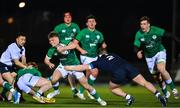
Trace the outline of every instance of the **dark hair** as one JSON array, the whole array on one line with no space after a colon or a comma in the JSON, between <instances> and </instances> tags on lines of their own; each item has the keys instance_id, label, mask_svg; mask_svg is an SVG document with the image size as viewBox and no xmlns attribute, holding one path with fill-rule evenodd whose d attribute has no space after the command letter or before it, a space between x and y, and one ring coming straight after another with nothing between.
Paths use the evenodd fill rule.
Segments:
<instances>
[{"instance_id":1,"label":"dark hair","mask_svg":"<svg viewBox=\"0 0 180 108\"><path fill-rule=\"evenodd\" d=\"M38 69L38 66L36 62L31 62L33 61L27 63L28 66L31 65L36 68Z\"/></svg>"},{"instance_id":2,"label":"dark hair","mask_svg":"<svg viewBox=\"0 0 180 108\"><path fill-rule=\"evenodd\" d=\"M146 20L149 24L150 22L150 18L146 16L144 16L140 18L140 22Z\"/></svg>"},{"instance_id":3,"label":"dark hair","mask_svg":"<svg viewBox=\"0 0 180 108\"><path fill-rule=\"evenodd\" d=\"M70 16L72 16L72 13L70 11L66 11L65 13L64 11L63 17L65 17L65 14L69 13Z\"/></svg>"},{"instance_id":4,"label":"dark hair","mask_svg":"<svg viewBox=\"0 0 180 108\"><path fill-rule=\"evenodd\" d=\"M26 34L23 32L18 32L16 36L16 38L17 38L21 36L26 37Z\"/></svg>"},{"instance_id":5,"label":"dark hair","mask_svg":"<svg viewBox=\"0 0 180 108\"><path fill-rule=\"evenodd\" d=\"M90 19L95 19L97 18L93 15L91 14L86 17L86 22Z\"/></svg>"},{"instance_id":6,"label":"dark hair","mask_svg":"<svg viewBox=\"0 0 180 108\"><path fill-rule=\"evenodd\" d=\"M58 37L58 35L55 31L51 31L48 35L48 39L52 38L53 37Z\"/></svg>"}]
</instances>

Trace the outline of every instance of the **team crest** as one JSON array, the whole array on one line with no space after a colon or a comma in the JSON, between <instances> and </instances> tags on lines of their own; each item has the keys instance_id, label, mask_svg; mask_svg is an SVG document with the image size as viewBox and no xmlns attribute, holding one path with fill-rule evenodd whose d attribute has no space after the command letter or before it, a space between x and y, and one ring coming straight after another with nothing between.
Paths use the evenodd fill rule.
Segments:
<instances>
[{"instance_id":1,"label":"team crest","mask_svg":"<svg viewBox=\"0 0 180 108\"><path fill-rule=\"evenodd\" d=\"M66 31L67 30L62 30L62 33L65 33Z\"/></svg>"},{"instance_id":2,"label":"team crest","mask_svg":"<svg viewBox=\"0 0 180 108\"><path fill-rule=\"evenodd\" d=\"M76 32L76 30L77 29L73 28L73 32Z\"/></svg>"},{"instance_id":3,"label":"team crest","mask_svg":"<svg viewBox=\"0 0 180 108\"><path fill-rule=\"evenodd\" d=\"M152 38L155 39L158 37L155 35L153 35Z\"/></svg>"},{"instance_id":4,"label":"team crest","mask_svg":"<svg viewBox=\"0 0 180 108\"><path fill-rule=\"evenodd\" d=\"M100 37L100 36L98 35L96 36L99 41Z\"/></svg>"}]
</instances>

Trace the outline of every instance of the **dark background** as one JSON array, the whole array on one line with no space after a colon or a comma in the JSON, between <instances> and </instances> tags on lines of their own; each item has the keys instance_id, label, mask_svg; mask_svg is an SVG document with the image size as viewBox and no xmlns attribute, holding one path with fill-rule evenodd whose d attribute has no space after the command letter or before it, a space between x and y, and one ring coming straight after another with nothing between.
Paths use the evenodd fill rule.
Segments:
<instances>
[{"instance_id":1,"label":"dark background","mask_svg":"<svg viewBox=\"0 0 180 108\"><path fill-rule=\"evenodd\" d=\"M27 61L32 60L37 62L42 63L46 54L47 50L50 46L49 47L47 36L50 31L58 24L63 22L63 12L67 11L71 11L73 14L73 21L79 25L81 29L85 27L85 19L87 15L92 14L97 17L97 29L102 32L108 45L109 52L114 52L118 54L126 59L130 62L134 64L143 63L143 61L137 60L135 53L133 51L133 42L135 34L139 28L139 18L145 15L151 17L151 25L159 26L172 33L174 27L175 34L180 38L180 29L179 25L180 21L180 1L176 0L175 9L177 11L174 11L175 15L174 20L173 17L173 0L1 0L0 3L0 46L1 52L10 42L14 42L16 34L20 31L27 32L27 42L26 46L27 54ZM171 67L172 61L172 38L164 38L164 45L167 49L168 55L168 67ZM179 44L175 43L174 56L175 54L175 62L178 62ZM21 1L26 1L26 7L22 8L23 9L18 8L18 3ZM12 24L8 24L6 20L10 17L14 17L14 21ZM173 25L173 19L176 23Z\"/></svg>"}]
</instances>

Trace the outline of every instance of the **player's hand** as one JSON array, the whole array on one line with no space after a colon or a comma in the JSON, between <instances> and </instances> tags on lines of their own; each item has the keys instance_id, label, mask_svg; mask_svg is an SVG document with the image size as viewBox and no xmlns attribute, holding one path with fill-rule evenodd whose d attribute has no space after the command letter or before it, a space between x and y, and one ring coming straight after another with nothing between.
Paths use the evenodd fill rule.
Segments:
<instances>
[{"instance_id":1,"label":"player's hand","mask_svg":"<svg viewBox=\"0 0 180 108\"><path fill-rule=\"evenodd\" d=\"M52 63L51 63L48 65L50 69L52 69L56 66Z\"/></svg>"},{"instance_id":2,"label":"player's hand","mask_svg":"<svg viewBox=\"0 0 180 108\"><path fill-rule=\"evenodd\" d=\"M83 55L89 53L85 50L81 50L81 54Z\"/></svg>"},{"instance_id":3,"label":"player's hand","mask_svg":"<svg viewBox=\"0 0 180 108\"><path fill-rule=\"evenodd\" d=\"M137 52L137 55L138 59L142 59L143 57L142 51L143 52L142 50L141 50Z\"/></svg>"},{"instance_id":4,"label":"player's hand","mask_svg":"<svg viewBox=\"0 0 180 108\"><path fill-rule=\"evenodd\" d=\"M32 69L34 67L31 65L27 66L23 69Z\"/></svg>"}]
</instances>

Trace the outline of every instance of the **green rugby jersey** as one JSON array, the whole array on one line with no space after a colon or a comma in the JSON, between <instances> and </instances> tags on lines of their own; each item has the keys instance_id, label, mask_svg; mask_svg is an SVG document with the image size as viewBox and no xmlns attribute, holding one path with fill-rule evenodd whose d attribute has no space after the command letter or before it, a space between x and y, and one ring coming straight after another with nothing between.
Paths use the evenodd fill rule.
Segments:
<instances>
[{"instance_id":1,"label":"green rugby jersey","mask_svg":"<svg viewBox=\"0 0 180 108\"><path fill-rule=\"evenodd\" d=\"M55 32L58 33L60 39L60 43L62 43L66 45L70 43L72 40L77 34L78 32L79 34L80 30L79 26L75 23L71 23L71 24L72 25L68 26L64 23L57 25L54 29Z\"/></svg>"},{"instance_id":2,"label":"green rugby jersey","mask_svg":"<svg viewBox=\"0 0 180 108\"><path fill-rule=\"evenodd\" d=\"M87 28L84 28L84 29L80 31L80 33L76 36L76 40L77 40L81 43L81 47L89 53L85 54L85 56L92 57L96 57L98 52L99 45L101 45L104 40L104 38L102 34L102 33L97 30L91 31Z\"/></svg>"},{"instance_id":3,"label":"green rugby jersey","mask_svg":"<svg viewBox=\"0 0 180 108\"><path fill-rule=\"evenodd\" d=\"M26 69L19 69L17 73L17 80L22 76L25 74L29 73L35 76L42 76L41 72L35 68L33 66L32 68Z\"/></svg>"},{"instance_id":4,"label":"green rugby jersey","mask_svg":"<svg viewBox=\"0 0 180 108\"><path fill-rule=\"evenodd\" d=\"M80 62L76 55L75 51L74 50L70 50L68 54L67 55L63 55L59 53L58 52L56 48L55 47L51 47L48 51L47 55L50 59L54 56L57 56L59 58L62 65L76 65L80 64Z\"/></svg>"},{"instance_id":5,"label":"green rugby jersey","mask_svg":"<svg viewBox=\"0 0 180 108\"><path fill-rule=\"evenodd\" d=\"M138 47L139 49L142 46L144 53L146 57L150 58L157 54L159 52L165 50L165 49L161 42L162 37L164 36L165 30L154 26L151 26L150 29L150 31L146 33L145 33L140 30L136 33L134 43L134 45Z\"/></svg>"}]
</instances>

